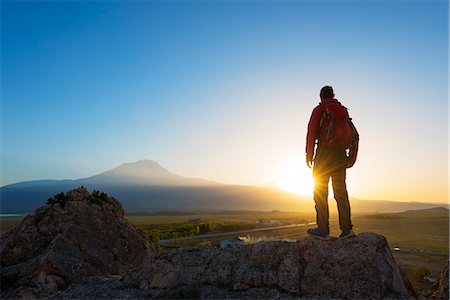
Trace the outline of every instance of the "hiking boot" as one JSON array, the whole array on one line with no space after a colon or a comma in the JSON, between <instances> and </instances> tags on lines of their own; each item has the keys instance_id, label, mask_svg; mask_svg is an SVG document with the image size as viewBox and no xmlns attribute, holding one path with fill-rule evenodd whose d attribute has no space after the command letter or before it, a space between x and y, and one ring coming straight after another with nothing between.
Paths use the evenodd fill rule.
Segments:
<instances>
[{"instance_id":1,"label":"hiking boot","mask_svg":"<svg viewBox=\"0 0 450 300\"><path fill-rule=\"evenodd\" d=\"M315 228L313 229L309 229L308 228L307 233L314 237L322 239L329 239L329 235L323 231L319 228Z\"/></svg>"},{"instance_id":2,"label":"hiking boot","mask_svg":"<svg viewBox=\"0 0 450 300\"><path fill-rule=\"evenodd\" d=\"M339 238L343 239L351 237L355 237L355 233L350 229L348 230L346 230L342 231L342 232L339 236Z\"/></svg>"}]
</instances>

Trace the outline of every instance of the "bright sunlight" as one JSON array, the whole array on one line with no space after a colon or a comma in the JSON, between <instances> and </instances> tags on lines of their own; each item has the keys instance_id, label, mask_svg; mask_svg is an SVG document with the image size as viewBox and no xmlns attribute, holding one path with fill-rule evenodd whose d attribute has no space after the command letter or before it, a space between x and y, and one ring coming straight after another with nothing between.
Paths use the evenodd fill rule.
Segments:
<instances>
[{"instance_id":1,"label":"bright sunlight","mask_svg":"<svg viewBox=\"0 0 450 300\"><path fill-rule=\"evenodd\" d=\"M275 180L276 184L280 189L293 193L305 195L313 195L314 181L312 175L311 169L308 168L303 160L297 159L291 159L285 161L279 168L276 174Z\"/></svg>"}]
</instances>

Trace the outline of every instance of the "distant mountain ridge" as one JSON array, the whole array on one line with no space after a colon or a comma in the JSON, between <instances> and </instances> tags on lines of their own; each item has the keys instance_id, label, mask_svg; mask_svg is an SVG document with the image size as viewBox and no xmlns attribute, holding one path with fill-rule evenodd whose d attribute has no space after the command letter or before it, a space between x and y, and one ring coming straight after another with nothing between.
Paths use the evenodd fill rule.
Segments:
<instances>
[{"instance_id":1,"label":"distant mountain ridge","mask_svg":"<svg viewBox=\"0 0 450 300\"><path fill-rule=\"evenodd\" d=\"M139 185L152 185L175 186L201 186L222 185L222 183L215 182L203 179L182 177L171 172L164 168L156 162L151 160L142 160L131 163L125 163L117 167L102 173L83 179L79 179L80 183L84 182L101 184L114 183L127 183Z\"/></svg>"},{"instance_id":2,"label":"distant mountain ridge","mask_svg":"<svg viewBox=\"0 0 450 300\"><path fill-rule=\"evenodd\" d=\"M314 204L312 198L282 191L274 188L236 185L230 185L203 179L182 177L167 170L153 160L142 160L132 163L126 163L112 169L90 177L74 180L41 180L21 182L0 187L0 213L27 213L44 204L48 198L58 193L67 191L83 185L90 190L101 190L121 200L128 213L151 212L166 210L182 210L191 209L214 210L267 210L304 211L314 211ZM425 209L443 205L413 202L378 201L351 199L352 212L400 212L413 209ZM330 204L331 212L336 207L331 199Z\"/></svg>"}]
</instances>

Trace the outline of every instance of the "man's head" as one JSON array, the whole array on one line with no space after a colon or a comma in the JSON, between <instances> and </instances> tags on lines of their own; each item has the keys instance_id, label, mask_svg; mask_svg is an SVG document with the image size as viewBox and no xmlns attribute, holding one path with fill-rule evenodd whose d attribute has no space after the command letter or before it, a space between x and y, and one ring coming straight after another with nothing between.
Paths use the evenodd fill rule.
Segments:
<instances>
[{"instance_id":1,"label":"man's head","mask_svg":"<svg viewBox=\"0 0 450 300\"><path fill-rule=\"evenodd\" d=\"M322 100L327 99L333 99L335 95L334 94L333 88L330 86L325 86L321 89L320 93L320 97Z\"/></svg>"}]
</instances>

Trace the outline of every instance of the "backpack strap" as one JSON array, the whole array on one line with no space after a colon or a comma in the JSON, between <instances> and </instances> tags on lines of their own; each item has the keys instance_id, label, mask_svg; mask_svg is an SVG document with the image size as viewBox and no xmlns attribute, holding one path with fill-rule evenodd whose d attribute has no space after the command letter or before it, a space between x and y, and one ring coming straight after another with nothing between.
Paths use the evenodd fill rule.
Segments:
<instances>
[{"instance_id":1,"label":"backpack strap","mask_svg":"<svg viewBox=\"0 0 450 300\"><path fill-rule=\"evenodd\" d=\"M318 145L320 141L319 142L322 130L323 122L325 116L325 112L323 109L322 115L320 120L318 129L316 139L316 145ZM321 102L320 101L319 106L323 106L325 105Z\"/></svg>"},{"instance_id":2,"label":"backpack strap","mask_svg":"<svg viewBox=\"0 0 450 300\"><path fill-rule=\"evenodd\" d=\"M326 135L328 141L331 142L333 139L332 135L333 133L333 120L332 115L330 111L328 106L325 106L326 117L328 121L328 125Z\"/></svg>"}]
</instances>

